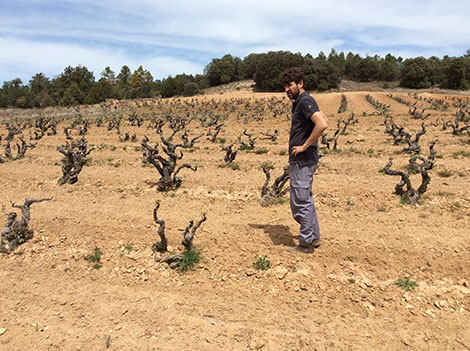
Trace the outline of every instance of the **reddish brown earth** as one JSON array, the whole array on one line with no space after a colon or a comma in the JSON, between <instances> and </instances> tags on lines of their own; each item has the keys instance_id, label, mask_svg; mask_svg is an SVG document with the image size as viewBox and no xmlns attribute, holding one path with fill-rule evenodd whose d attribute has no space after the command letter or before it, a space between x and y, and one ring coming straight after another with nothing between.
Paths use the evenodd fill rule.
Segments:
<instances>
[{"instance_id":1,"label":"reddish brown earth","mask_svg":"<svg viewBox=\"0 0 470 351\"><path fill-rule=\"evenodd\" d=\"M182 170L183 186L167 194L156 192L157 170L141 166L140 140L146 134L154 144L159 140L153 131L123 123L120 131L136 132L139 142L120 142L115 132L92 124L86 139L97 147L74 185L58 186L61 154L56 149L66 140L61 130L72 121L61 122L56 136L44 136L24 159L0 164L1 206L12 212L11 202L22 203L25 198L53 197L52 201L32 205L30 226L35 236L9 255L0 254L0 350L397 350L470 350L470 210L470 136L453 136L451 131L429 125L439 119L453 120L454 106L448 111L427 110L433 113L426 121L427 131L420 142L426 157L431 140L439 139L435 147L438 155L428 189L418 207L402 204L393 191L400 178L379 173L390 157L394 157L393 169L403 169L410 156L402 152L404 145L393 146L391 137L384 133L383 119L365 99L367 92L346 92L348 111L337 115L342 93L315 94L321 109L329 116L328 135L333 135L337 120L355 112L359 122L338 138L339 153L327 153L321 160L312 185L322 232L322 246L312 255L289 253L285 249L297 243L298 225L292 220L288 202L262 208L258 202L265 177L259 166L264 160L274 163L273 177L279 175L287 161L289 101L281 94L257 94L242 92L198 98L267 102L272 97L282 100L285 108L281 117L265 111L261 122L252 118L244 125L238 104L220 134L230 144L246 129L254 135L279 129L280 135L276 144L258 137L255 147L269 153L240 152L236 159L241 169L220 168L224 154L220 145L201 138L194 152L184 152L183 161L198 166L198 171ZM151 246L159 239L152 214L155 200L160 200L159 218L164 219L171 252L181 252L182 231L191 219L198 220L204 211L208 219L197 232L193 243L202 250L204 258L193 271L181 273L155 261ZM422 123L408 116L408 107L388 98L386 92L370 92L377 100L390 105L395 122L415 134ZM102 253L100 270L83 258L98 247ZM408 277L419 285L407 292L395 284L398 279ZM253 263L263 256L272 263L269 270L256 270ZM2 111L2 117L32 115L38 111ZM188 127L193 138L203 129L196 119ZM172 100L172 112L177 114L184 99ZM420 183L419 175L411 178L416 188ZM410 95L393 93L414 102ZM0 135L6 136L4 125L0 126ZM6 216L2 214L0 225L5 225ZM148 112L148 106L135 109Z\"/></svg>"}]
</instances>

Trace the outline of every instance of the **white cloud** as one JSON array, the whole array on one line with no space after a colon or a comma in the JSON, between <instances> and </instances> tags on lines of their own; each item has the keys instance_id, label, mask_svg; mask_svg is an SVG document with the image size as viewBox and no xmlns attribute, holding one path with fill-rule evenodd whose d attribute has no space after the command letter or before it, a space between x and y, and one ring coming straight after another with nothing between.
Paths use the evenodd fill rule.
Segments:
<instances>
[{"instance_id":1,"label":"white cloud","mask_svg":"<svg viewBox=\"0 0 470 351\"><path fill-rule=\"evenodd\" d=\"M189 74L202 73L202 66L177 57L165 56L131 57L123 49L115 50L95 48L76 45L0 38L0 80L5 81L20 77L25 84L34 74L42 72L50 78L62 73L65 67L82 65L94 72L95 79L99 78L101 73L106 66L110 66L117 74L123 65L127 65L133 70L141 65L152 73L155 78L160 78L185 72ZM11 71L12 61L18 72Z\"/></svg>"},{"instance_id":2,"label":"white cloud","mask_svg":"<svg viewBox=\"0 0 470 351\"><path fill-rule=\"evenodd\" d=\"M390 53L406 57L422 55L462 55L470 46L470 27L467 23L470 10L470 2L463 0L454 1L451 5L441 0L424 0L420 2L397 0L356 1L336 0L325 1L299 0L294 3L277 0L227 0L223 1L205 0L194 1L178 0L167 1L159 0L100 0L70 0L58 2L50 0L16 1L0 6L0 13L5 13L0 24L0 78L5 80L20 74L30 75L41 71L50 76L61 73L65 66L82 64L95 72L95 77L107 65L118 71L123 64L136 67L142 65L157 77L180 73L201 73L203 66L213 58L229 53L241 57L253 52L276 50L316 54L320 51L329 52L331 48L359 53L380 54Z\"/></svg>"}]
</instances>

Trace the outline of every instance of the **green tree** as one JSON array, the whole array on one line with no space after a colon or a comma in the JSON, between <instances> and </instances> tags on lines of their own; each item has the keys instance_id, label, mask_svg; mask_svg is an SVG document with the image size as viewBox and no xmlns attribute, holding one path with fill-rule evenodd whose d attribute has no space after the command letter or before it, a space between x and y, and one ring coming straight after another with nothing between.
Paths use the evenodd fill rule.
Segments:
<instances>
[{"instance_id":1,"label":"green tree","mask_svg":"<svg viewBox=\"0 0 470 351\"><path fill-rule=\"evenodd\" d=\"M380 79L381 69L378 56L372 57L368 56L364 59L360 58L356 73L355 75L358 80L362 82L367 82Z\"/></svg>"},{"instance_id":2,"label":"green tree","mask_svg":"<svg viewBox=\"0 0 470 351\"><path fill-rule=\"evenodd\" d=\"M72 101L74 98L78 104L83 104L86 96L94 84L94 77L92 72L91 72L84 66L80 65L76 67L69 66L65 68L63 73L55 80L53 86L55 89L55 94L56 98L62 106L62 101L65 95L65 92L71 88L72 84L75 83L73 87L69 92L69 94L64 101ZM70 96L70 92L73 92L73 96Z\"/></svg>"},{"instance_id":3,"label":"green tree","mask_svg":"<svg viewBox=\"0 0 470 351\"><path fill-rule=\"evenodd\" d=\"M351 52L349 52L346 57L345 69L344 73L345 77L351 80L359 80L359 67L361 62L361 58L358 54L354 54Z\"/></svg>"},{"instance_id":4,"label":"green tree","mask_svg":"<svg viewBox=\"0 0 470 351\"><path fill-rule=\"evenodd\" d=\"M0 95L0 107L14 107L25 108L32 107L32 101L29 88L28 86L24 86L20 78L16 78L12 80L4 82L1 90L2 92Z\"/></svg>"},{"instance_id":5,"label":"green tree","mask_svg":"<svg viewBox=\"0 0 470 351\"><path fill-rule=\"evenodd\" d=\"M211 63L206 66L204 71L206 75L210 86L215 86L230 83L230 82L242 79L243 73L243 61L237 57L232 57L229 53L220 59L216 58L212 59Z\"/></svg>"},{"instance_id":6,"label":"green tree","mask_svg":"<svg viewBox=\"0 0 470 351\"><path fill-rule=\"evenodd\" d=\"M196 82L188 82L184 84L183 95L186 96L191 96L195 95L199 93L199 88Z\"/></svg>"},{"instance_id":7,"label":"green tree","mask_svg":"<svg viewBox=\"0 0 470 351\"><path fill-rule=\"evenodd\" d=\"M433 68L431 64L423 57L414 58L406 59L403 63L400 74L400 86L408 88L420 89L425 88L429 88L432 84L431 78L433 74Z\"/></svg>"},{"instance_id":8,"label":"green tree","mask_svg":"<svg viewBox=\"0 0 470 351\"><path fill-rule=\"evenodd\" d=\"M115 84L117 81L114 71L113 72L109 66L107 66L101 73L102 78L106 79L108 81L112 84Z\"/></svg>"},{"instance_id":9,"label":"green tree","mask_svg":"<svg viewBox=\"0 0 470 351\"><path fill-rule=\"evenodd\" d=\"M82 104L85 98L85 97L78 84L74 81L72 81L72 82L65 91L62 98L61 97L60 104L62 106L69 106Z\"/></svg>"},{"instance_id":10,"label":"green tree","mask_svg":"<svg viewBox=\"0 0 470 351\"><path fill-rule=\"evenodd\" d=\"M101 102L107 99L115 98L115 88L111 82L107 78L102 77L98 82L96 82L87 95L85 101L89 104L93 104Z\"/></svg>"},{"instance_id":11,"label":"green tree","mask_svg":"<svg viewBox=\"0 0 470 351\"><path fill-rule=\"evenodd\" d=\"M206 75L200 74L196 74L195 78L195 82L196 82L198 86L198 90L200 90L205 89L209 87L209 83Z\"/></svg>"},{"instance_id":12,"label":"green tree","mask_svg":"<svg viewBox=\"0 0 470 351\"><path fill-rule=\"evenodd\" d=\"M56 104L51 96L51 89L52 89L50 80L43 73L39 73L34 75L29 82L30 91L33 105L35 107L44 107L54 105Z\"/></svg>"},{"instance_id":13,"label":"green tree","mask_svg":"<svg viewBox=\"0 0 470 351\"><path fill-rule=\"evenodd\" d=\"M343 76L345 71L346 61L345 57L344 52L337 53L335 49L331 49L331 51L328 57L328 62L329 62L335 66L338 70L340 74L340 76Z\"/></svg>"},{"instance_id":14,"label":"green tree","mask_svg":"<svg viewBox=\"0 0 470 351\"><path fill-rule=\"evenodd\" d=\"M442 70L444 65L444 61L435 56L432 56L426 60L430 67L429 79L431 83L431 85L439 84L442 82L443 76ZM448 57L446 60L447 61Z\"/></svg>"},{"instance_id":15,"label":"green tree","mask_svg":"<svg viewBox=\"0 0 470 351\"><path fill-rule=\"evenodd\" d=\"M385 58L386 59L381 60L380 65L380 78L381 80L390 81L394 81L398 79L399 77L400 72L399 65L397 58L396 58L390 54L387 54Z\"/></svg>"},{"instance_id":16,"label":"green tree","mask_svg":"<svg viewBox=\"0 0 470 351\"><path fill-rule=\"evenodd\" d=\"M153 78L150 72L146 70L144 70L142 66L139 66L130 77L128 87L128 98L140 98L151 97L154 92L153 82Z\"/></svg>"},{"instance_id":17,"label":"green tree","mask_svg":"<svg viewBox=\"0 0 470 351\"><path fill-rule=\"evenodd\" d=\"M460 57L458 58L452 58L447 60L443 63L441 79L441 87L447 89L466 90L470 89L470 58L466 57Z\"/></svg>"},{"instance_id":18,"label":"green tree","mask_svg":"<svg viewBox=\"0 0 470 351\"><path fill-rule=\"evenodd\" d=\"M199 90L199 88L196 82L195 83L195 78L191 75L183 74L179 74L174 77L175 82L176 86L176 95L181 95L188 96L197 94Z\"/></svg>"},{"instance_id":19,"label":"green tree","mask_svg":"<svg viewBox=\"0 0 470 351\"><path fill-rule=\"evenodd\" d=\"M339 87L340 75L339 70L334 64L330 62L324 57L320 56L314 59L309 55L305 55L303 64L301 68L304 73L305 77L305 88L309 90L313 90L324 91L330 89Z\"/></svg>"},{"instance_id":20,"label":"green tree","mask_svg":"<svg viewBox=\"0 0 470 351\"><path fill-rule=\"evenodd\" d=\"M253 79L256 73L256 68L260 58L262 54L257 54L253 53L246 56L243 60L243 79Z\"/></svg>"},{"instance_id":21,"label":"green tree","mask_svg":"<svg viewBox=\"0 0 470 351\"><path fill-rule=\"evenodd\" d=\"M117 78L117 81L118 95L120 99L124 99L128 98L129 84L131 73L130 69L127 65L123 65L121 69L119 74Z\"/></svg>"},{"instance_id":22,"label":"green tree","mask_svg":"<svg viewBox=\"0 0 470 351\"><path fill-rule=\"evenodd\" d=\"M170 76L166 77L168 78L162 80L161 89L161 96L165 98L167 97L171 97L177 95L178 95L177 85L175 79Z\"/></svg>"},{"instance_id":23,"label":"green tree","mask_svg":"<svg viewBox=\"0 0 470 351\"><path fill-rule=\"evenodd\" d=\"M265 54L260 54L258 60L254 79L255 81L255 89L258 91L282 91L282 87L279 82L279 74L285 69L291 67L301 67L304 59L300 53L294 54L287 51L271 51Z\"/></svg>"}]
</instances>

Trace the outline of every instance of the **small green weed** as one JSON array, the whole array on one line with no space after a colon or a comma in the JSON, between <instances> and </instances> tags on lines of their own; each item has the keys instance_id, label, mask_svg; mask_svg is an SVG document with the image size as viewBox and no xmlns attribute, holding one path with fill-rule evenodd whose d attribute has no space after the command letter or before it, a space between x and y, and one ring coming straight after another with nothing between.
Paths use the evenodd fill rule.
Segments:
<instances>
[{"instance_id":1,"label":"small green weed","mask_svg":"<svg viewBox=\"0 0 470 351\"><path fill-rule=\"evenodd\" d=\"M274 164L272 162L268 161L265 161L260 163L260 167L265 169L270 170L274 169Z\"/></svg>"},{"instance_id":2,"label":"small green weed","mask_svg":"<svg viewBox=\"0 0 470 351\"><path fill-rule=\"evenodd\" d=\"M418 285L416 281L413 281L409 279L409 277L407 278L399 278L396 282L395 284L400 287L406 291L414 290Z\"/></svg>"},{"instance_id":3,"label":"small green weed","mask_svg":"<svg viewBox=\"0 0 470 351\"><path fill-rule=\"evenodd\" d=\"M94 252L91 254L84 257L84 259L92 263L96 263L100 262L100 259L102 254L101 250L97 247L95 247Z\"/></svg>"},{"instance_id":4,"label":"small green weed","mask_svg":"<svg viewBox=\"0 0 470 351\"><path fill-rule=\"evenodd\" d=\"M383 204L379 206L377 210L379 211L377 212L387 212L388 210L386 206L384 205L386 204Z\"/></svg>"},{"instance_id":5,"label":"small green weed","mask_svg":"<svg viewBox=\"0 0 470 351\"><path fill-rule=\"evenodd\" d=\"M240 170L240 167L238 163L234 162L233 162L229 164L229 168L231 168L233 170Z\"/></svg>"},{"instance_id":6,"label":"small green weed","mask_svg":"<svg viewBox=\"0 0 470 351\"><path fill-rule=\"evenodd\" d=\"M224 144L226 142L226 138L221 138L223 137L219 138L219 143Z\"/></svg>"},{"instance_id":7,"label":"small green weed","mask_svg":"<svg viewBox=\"0 0 470 351\"><path fill-rule=\"evenodd\" d=\"M400 198L400 203L403 204L409 204L410 202L409 198L405 195L401 195Z\"/></svg>"},{"instance_id":8,"label":"small green weed","mask_svg":"<svg viewBox=\"0 0 470 351\"><path fill-rule=\"evenodd\" d=\"M130 244L128 244L124 246L124 250L125 248L129 253L132 249L132 245Z\"/></svg>"},{"instance_id":9,"label":"small green weed","mask_svg":"<svg viewBox=\"0 0 470 351\"><path fill-rule=\"evenodd\" d=\"M349 278L351 279L348 279L348 282L351 284L353 284L357 281L353 278Z\"/></svg>"},{"instance_id":10,"label":"small green weed","mask_svg":"<svg viewBox=\"0 0 470 351\"><path fill-rule=\"evenodd\" d=\"M202 258L201 249L194 248L190 250L189 250L184 253L183 258L179 264L179 265L178 269L183 272L194 269L195 265L200 262Z\"/></svg>"},{"instance_id":11,"label":"small green weed","mask_svg":"<svg viewBox=\"0 0 470 351\"><path fill-rule=\"evenodd\" d=\"M253 266L258 270L266 270L270 268L270 262L267 258L267 256L263 256L265 257L259 257L257 261L253 262Z\"/></svg>"},{"instance_id":12,"label":"small green weed","mask_svg":"<svg viewBox=\"0 0 470 351\"><path fill-rule=\"evenodd\" d=\"M285 150L281 150L279 153L280 156L282 156L286 155L287 152Z\"/></svg>"},{"instance_id":13,"label":"small green weed","mask_svg":"<svg viewBox=\"0 0 470 351\"><path fill-rule=\"evenodd\" d=\"M354 202L348 199L346 203L348 206L354 206Z\"/></svg>"},{"instance_id":14,"label":"small green weed","mask_svg":"<svg viewBox=\"0 0 470 351\"><path fill-rule=\"evenodd\" d=\"M359 150L352 147L349 149L350 154L351 153L360 154L362 154L362 151Z\"/></svg>"},{"instance_id":15,"label":"small green weed","mask_svg":"<svg viewBox=\"0 0 470 351\"><path fill-rule=\"evenodd\" d=\"M257 149L255 152L255 154L264 154L269 152L269 150L264 148L259 148L261 149Z\"/></svg>"},{"instance_id":16,"label":"small green weed","mask_svg":"<svg viewBox=\"0 0 470 351\"><path fill-rule=\"evenodd\" d=\"M440 191L438 192L434 195L441 196L453 196L456 194L449 192L444 191Z\"/></svg>"},{"instance_id":17,"label":"small green weed","mask_svg":"<svg viewBox=\"0 0 470 351\"><path fill-rule=\"evenodd\" d=\"M233 170L239 170L240 168L239 164L236 162L229 162L231 163L219 164L218 167L221 168L231 168Z\"/></svg>"},{"instance_id":18,"label":"small green weed","mask_svg":"<svg viewBox=\"0 0 470 351\"><path fill-rule=\"evenodd\" d=\"M444 171L439 171L438 174L440 177L445 177L443 178L450 177L452 176L452 173L451 172L447 170L442 170Z\"/></svg>"},{"instance_id":19,"label":"small green weed","mask_svg":"<svg viewBox=\"0 0 470 351\"><path fill-rule=\"evenodd\" d=\"M470 152L463 150L460 151L451 153L454 158L458 158L459 156L466 157L470 157Z\"/></svg>"},{"instance_id":20,"label":"small green weed","mask_svg":"<svg viewBox=\"0 0 470 351\"><path fill-rule=\"evenodd\" d=\"M250 151L254 149L254 146L249 146L241 145L239 149L241 151Z\"/></svg>"}]
</instances>

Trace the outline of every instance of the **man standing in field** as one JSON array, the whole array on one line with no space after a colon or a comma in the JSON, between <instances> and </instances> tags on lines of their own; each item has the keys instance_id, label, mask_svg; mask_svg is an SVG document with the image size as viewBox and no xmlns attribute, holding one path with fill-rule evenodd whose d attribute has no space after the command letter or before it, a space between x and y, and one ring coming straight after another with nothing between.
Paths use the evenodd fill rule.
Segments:
<instances>
[{"instance_id":1,"label":"man standing in field","mask_svg":"<svg viewBox=\"0 0 470 351\"><path fill-rule=\"evenodd\" d=\"M281 73L280 81L289 98L293 100L292 115L289 143L290 190L290 204L293 217L300 225L299 245L288 249L294 252L313 253L315 248L320 247L320 232L312 192L313 175L317 167L318 159L318 140L328 124L326 115L320 111L316 102L304 88L304 75L299 69L291 68Z\"/></svg>"}]
</instances>

